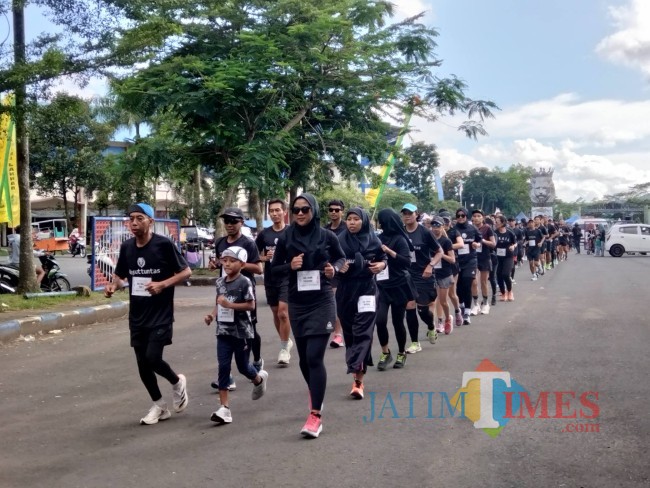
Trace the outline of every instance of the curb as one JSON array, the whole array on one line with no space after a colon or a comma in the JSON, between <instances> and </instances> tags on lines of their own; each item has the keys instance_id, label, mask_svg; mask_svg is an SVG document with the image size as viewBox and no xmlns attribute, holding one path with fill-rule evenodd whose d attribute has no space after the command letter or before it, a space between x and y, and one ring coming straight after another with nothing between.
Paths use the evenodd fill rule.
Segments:
<instances>
[{"instance_id":1,"label":"curb","mask_svg":"<svg viewBox=\"0 0 650 488\"><path fill-rule=\"evenodd\" d=\"M88 325L124 317L128 312L130 304L126 301L120 301L115 303L84 308L72 311L48 313L44 313L4 322L0 322L0 343L8 342L24 335L34 334L81 325Z\"/></svg>"}]
</instances>

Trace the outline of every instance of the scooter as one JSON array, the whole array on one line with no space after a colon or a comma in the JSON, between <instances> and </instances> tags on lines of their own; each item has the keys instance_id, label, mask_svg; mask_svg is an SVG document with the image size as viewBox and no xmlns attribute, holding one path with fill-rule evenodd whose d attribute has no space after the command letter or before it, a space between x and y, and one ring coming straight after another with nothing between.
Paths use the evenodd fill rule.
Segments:
<instances>
[{"instance_id":1,"label":"scooter","mask_svg":"<svg viewBox=\"0 0 650 488\"><path fill-rule=\"evenodd\" d=\"M40 285L41 291L46 292L68 291L72 288L65 274L61 272L60 266L53 255L48 253L40 253L38 257L45 273ZM19 272L18 267L10 264L0 264L0 293L15 293L19 284Z\"/></svg>"},{"instance_id":2,"label":"scooter","mask_svg":"<svg viewBox=\"0 0 650 488\"><path fill-rule=\"evenodd\" d=\"M86 256L86 247L84 242L76 236L72 235L74 236L70 236L69 243L69 251L72 257L74 257L77 255L81 256L82 258Z\"/></svg>"}]
</instances>

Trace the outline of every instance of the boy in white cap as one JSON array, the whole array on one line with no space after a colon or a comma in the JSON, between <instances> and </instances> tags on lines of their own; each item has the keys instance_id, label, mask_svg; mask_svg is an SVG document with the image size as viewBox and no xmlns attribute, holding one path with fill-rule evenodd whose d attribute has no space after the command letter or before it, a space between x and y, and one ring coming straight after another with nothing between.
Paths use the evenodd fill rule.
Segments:
<instances>
[{"instance_id":1,"label":"boy in white cap","mask_svg":"<svg viewBox=\"0 0 650 488\"><path fill-rule=\"evenodd\" d=\"M217 299L213 311L203 319L208 326L216 319L217 325L216 332L217 338L218 382L221 407L211 414L211 420L219 424L232 423L232 418L228 398L228 389L233 355L240 373L253 382L252 400L257 400L263 396L266 390L268 373L263 369L258 372L250 362L250 346L254 333L251 313L255 308L255 298L251 281L240 272L249 257L247 251L240 246L230 246L221 253L220 260L225 275L216 280Z\"/></svg>"}]
</instances>

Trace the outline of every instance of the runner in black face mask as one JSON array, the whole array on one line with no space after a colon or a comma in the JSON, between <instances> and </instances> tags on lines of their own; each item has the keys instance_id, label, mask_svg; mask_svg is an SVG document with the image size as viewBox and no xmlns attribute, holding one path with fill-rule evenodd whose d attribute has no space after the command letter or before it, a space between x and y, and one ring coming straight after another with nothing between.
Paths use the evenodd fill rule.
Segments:
<instances>
[{"instance_id":1,"label":"runner in black face mask","mask_svg":"<svg viewBox=\"0 0 650 488\"><path fill-rule=\"evenodd\" d=\"M467 222L468 211L464 208L459 208L456 212L456 217L457 221L455 229L462 239L463 243L453 245L457 252L460 271L457 286L457 290L462 309L463 321L463 325L467 325L471 323L470 318L470 310L472 303L472 295L471 290L472 282L475 278L477 265L476 251L481 241L481 235L477 228Z\"/></svg>"}]
</instances>

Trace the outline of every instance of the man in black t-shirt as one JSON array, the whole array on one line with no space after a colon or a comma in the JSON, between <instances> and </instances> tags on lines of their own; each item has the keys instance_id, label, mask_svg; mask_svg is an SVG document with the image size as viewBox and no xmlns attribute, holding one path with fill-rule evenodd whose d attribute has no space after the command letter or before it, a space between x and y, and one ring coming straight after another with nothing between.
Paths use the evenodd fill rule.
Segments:
<instances>
[{"instance_id":1,"label":"man in black t-shirt","mask_svg":"<svg viewBox=\"0 0 650 488\"><path fill-rule=\"evenodd\" d=\"M264 265L264 283L267 301L272 311L274 324L280 338L280 350L277 363L282 366L288 366L291 357L290 353L293 343L290 337L291 331L288 313L288 276L276 277L271 271L271 263L278 240L284 236L287 227L285 222L286 212L286 201L279 199L273 199L268 202L268 213L272 221L273 225L262 230L257 236L255 242L260 253L260 258Z\"/></svg>"},{"instance_id":2,"label":"man in black t-shirt","mask_svg":"<svg viewBox=\"0 0 650 488\"><path fill-rule=\"evenodd\" d=\"M110 298L115 291L125 286L124 282L128 280L130 300L129 317L130 341L136 356L140 377L154 403L147 415L141 419L140 423L150 425L169 418L171 413L162 397L156 378L156 373L168 380L173 386L173 404L175 412L180 413L188 406L188 400L185 375L177 375L163 359L163 348L172 343L174 317L173 312L174 286L188 279L192 272L176 246L169 238L153 233L154 212L152 207L144 203L138 203L130 206L128 210L131 231L134 237L122 243L112 282L106 285L105 295Z\"/></svg>"},{"instance_id":3,"label":"man in black t-shirt","mask_svg":"<svg viewBox=\"0 0 650 488\"><path fill-rule=\"evenodd\" d=\"M215 251L218 259L222 252L226 249L233 246L237 246L241 247L247 251L247 261L241 270L241 274L247 277L254 285L255 283L255 274L262 274L263 272L257 247L254 241L248 237L244 236L241 231L244 220L244 215L242 209L231 207L225 209L220 216L223 220L227 236L222 237L215 242ZM257 330L257 317L256 308L251 313L252 320L255 332L251 347L253 355L253 366L259 371L263 369L264 362L261 356L261 338ZM255 285L253 288L255 292Z\"/></svg>"}]
</instances>

